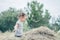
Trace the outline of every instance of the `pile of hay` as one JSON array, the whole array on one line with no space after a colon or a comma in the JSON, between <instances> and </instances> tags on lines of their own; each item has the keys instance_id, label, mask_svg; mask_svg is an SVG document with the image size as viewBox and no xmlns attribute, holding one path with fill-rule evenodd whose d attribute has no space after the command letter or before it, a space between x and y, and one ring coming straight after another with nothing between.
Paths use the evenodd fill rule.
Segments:
<instances>
[{"instance_id":1,"label":"pile of hay","mask_svg":"<svg viewBox=\"0 0 60 40\"><path fill-rule=\"evenodd\" d=\"M55 40L60 40L60 30L56 33L57 39Z\"/></svg>"},{"instance_id":2,"label":"pile of hay","mask_svg":"<svg viewBox=\"0 0 60 40\"><path fill-rule=\"evenodd\" d=\"M29 31L24 33L22 37L18 38L19 37L14 37L14 34L12 33L6 32L2 37L0 34L0 40L56 40L55 32L46 27L41 26L41 27L33 29Z\"/></svg>"},{"instance_id":3,"label":"pile of hay","mask_svg":"<svg viewBox=\"0 0 60 40\"><path fill-rule=\"evenodd\" d=\"M22 36L21 40L55 40L55 38L56 38L54 34L55 34L54 31L50 30L49 28L45 27L42 26L42 27L34 29L30 31L25 33L23 37Z\"/></svg>"}]
</instances>

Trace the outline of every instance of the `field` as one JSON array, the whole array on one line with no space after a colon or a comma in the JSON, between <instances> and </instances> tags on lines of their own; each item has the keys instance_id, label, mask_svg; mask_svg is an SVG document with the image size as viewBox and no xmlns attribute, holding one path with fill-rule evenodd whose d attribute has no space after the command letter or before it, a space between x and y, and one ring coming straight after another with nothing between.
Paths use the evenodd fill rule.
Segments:
<instances>
[{"instance_id":1,"label":"field","mask_svg":"<svg viewBox=\"0 0 60 40\"><path fill-rule=\"evenodd\" d=\"M22 37L16 37L14 36L14 32L10 32L0 33L0 40L60 40L60 33L58 32L59 33L55 33L55 32L51 30L46 27L41 27L39 28L33 29L29 31L24 33ZM44 30L43 31L43 29L44 29Z\"/></svg>"}]
</instances>

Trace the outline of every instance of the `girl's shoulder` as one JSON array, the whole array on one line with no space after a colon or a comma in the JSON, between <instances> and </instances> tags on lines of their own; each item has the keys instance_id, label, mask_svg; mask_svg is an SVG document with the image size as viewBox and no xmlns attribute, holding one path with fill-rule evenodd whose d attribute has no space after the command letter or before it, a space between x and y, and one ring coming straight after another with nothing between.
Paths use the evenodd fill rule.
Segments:
<instances>
[{"instance_id":1,"label":"girl's shoulder","mask_svg":"<svg viewBox=\"0 0 60 40\"><path fill-rule=\"evenodd\" d=\"M21 24L22 23L19 19L16 23Z\"/></svg>"},{"instance_id":2,"label":"girl's shoulder","mask_svg":"<svg viewBox=\"0 0 60 40\"><path fill-rule=\"evenodd\" d=\"M18 19L16 23L20 23Z\"/></svg>"}]
</instances>

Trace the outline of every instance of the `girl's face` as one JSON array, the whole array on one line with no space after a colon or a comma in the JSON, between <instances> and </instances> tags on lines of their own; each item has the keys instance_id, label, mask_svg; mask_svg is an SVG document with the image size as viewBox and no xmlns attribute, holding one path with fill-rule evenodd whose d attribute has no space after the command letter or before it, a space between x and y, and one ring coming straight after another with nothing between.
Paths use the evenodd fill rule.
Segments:
<instances>
[{"instance_id":1,"label":"girl's face","mask_svg":"<svg viewBox=\"0 0 60 40\"><path fill-rule=\"evenodd\" d=\"M23 22L26 20L26 16L21 16L19 19Z\"/></svg>"}]
</instances>

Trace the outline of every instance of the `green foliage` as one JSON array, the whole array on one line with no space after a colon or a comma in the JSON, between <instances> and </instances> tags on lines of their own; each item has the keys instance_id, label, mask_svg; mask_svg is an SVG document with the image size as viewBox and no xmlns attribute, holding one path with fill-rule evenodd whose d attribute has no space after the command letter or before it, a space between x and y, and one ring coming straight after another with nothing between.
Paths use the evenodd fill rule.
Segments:
<instances>
[{"instance_id":1,"label":"green foliage","mask_svg":"<svg viewBox=\"0 0 60 40\"><path fill-rule=\"evenodd\" d=\"M26 11L27 11L28 15L29 15L28 20L27 20L30 27L33 28L41 26L45 26L49 25L49 20L51 17L48 11L49 10L45 10L45 13L43 10L43 4L39 3L36 1L32 1L32 2L27 4L27 8L28 7ZM42 14L46 13L45 14L45 15Z\"/></svg>"},{"instance_id":2,"label":"green foliage","mask_svg":"<svg viewBox=\"0 0 60 40\"><path fill-rule=\"evenodd\" d=\"M2 15L0 17L0 30L3 32L8 31L6 30L12 31L16 21L17 21L17 10L16 10L13 8L9 8L8 10L1 12Z\"/></svg>"},{"instance_id":3,"label":"green foliage","mask_svg":"<svg viewBox=\"0 0 60 40\"><path fill-rule=\"evenodd\" d=\"M27 31L30 30L30 28L35 28L40 26L49 26L49 20L50 20L51 16L50 16L50 13L48 12L48 10L45 10L45 13L43 8L43 4L37 2L37 1L32 1L32 2L27 4L27 9L26 11L28 15L28 20L27 20L29 26L27 26L27 24L24 24L24 31ZM8 10L1 12L1 14L0 14L0 29L2 32L5 32L5 31L12 31L14 26L17 20L17 14L18 14L18 12L21 12L20 11L15 9L15 8L9 8ZM43 15L44 13L45 15ZM29 27L30 26L30 27Z\"/></svg>"},{"instance_id":4,"label":"green foliage","mask_svg":"<svg viewBox=\"0 0 60 40\"><path fill-rule=\"evenodd\" d=\"M24 23L23 31L25 32L30 30L30 26L29 28L28 24L26 20Z\"/></svg>"},{"instance_id":5,"label":"green foliage","mask_svg":"<svg viewBox=\"0 0 60 40\"><path fill-rule=\"evenodd\" d=\"M52 24L53 27L54 25L53 30L58 31L60 30L60 17L58 17L54 24Z\"/></svg>"},{"instance_id":6,"label":"green foliage","mask_svg":"<svg viewBox=\"0 0 60 40\"><path fill-rule=\"evenodd\" d=\"M43 22L42 20L43 24L41 24L49 27L50 23L49 25L49 21L51 17L49 12L47 11L49 10L45 10L45 14L43 18L42 17Z\"/></svg>"},{"instance_id":7,"label":"green foliage","mask_svg":"<svg viewBox=\"0 0 60 40\"><path fill-rule=\"evenodd\" d=\"M0 31L4 32L7 31L11 31L15 28L14 27L15 24L18 19L17 18L17 14L23 11L21 10L17 10L14 8L9 8L9 9L2 12L1 11L0 18ZM31 29L29 27L27 21L25 21L24 24L24 32L28 31L29 30Z\"/></svg>"}]
</instances>

